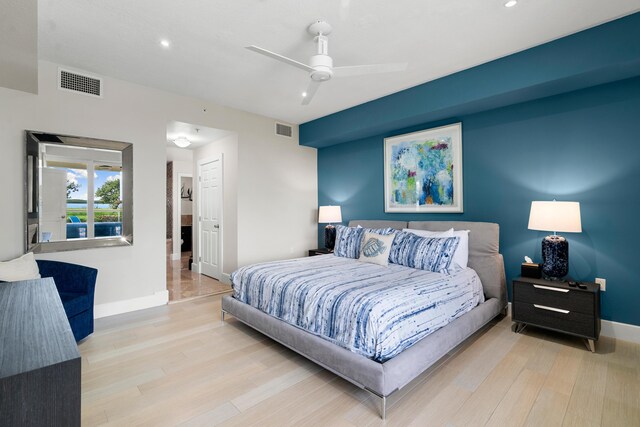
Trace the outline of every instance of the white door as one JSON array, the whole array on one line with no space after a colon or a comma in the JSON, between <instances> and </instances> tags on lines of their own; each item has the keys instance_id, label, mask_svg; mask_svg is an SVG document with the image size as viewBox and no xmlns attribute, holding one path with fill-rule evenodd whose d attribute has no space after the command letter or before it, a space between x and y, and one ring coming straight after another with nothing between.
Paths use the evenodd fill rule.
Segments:
<instances>
[{"instance_id":1,"label":"white door","mask_svg":"<svg viewBox=\"0 0 640 427\"><path fill-rule=\"evenodd\" d=\"M221 258L221 229L222 181L222 157L205 161L200 164L199 173L199 251L200 260L199 273L207 275L220 280L221 274L221 268L220 264Z\"/></svg>"},{"instance_id":2,"label":"white door","mask_svg":"<svg viewBox=\"0 0 640 427\"><path fill-rule=\"evenodd\" d=\"M42 203L40 221L40 240L45 233L51 233L50 241L56 241L66 240L66 212L67 208L66 204L67 200L66 189L66 171L61 169L43 168L42 173L41 197Z\"/></svg>"}]
</instances>

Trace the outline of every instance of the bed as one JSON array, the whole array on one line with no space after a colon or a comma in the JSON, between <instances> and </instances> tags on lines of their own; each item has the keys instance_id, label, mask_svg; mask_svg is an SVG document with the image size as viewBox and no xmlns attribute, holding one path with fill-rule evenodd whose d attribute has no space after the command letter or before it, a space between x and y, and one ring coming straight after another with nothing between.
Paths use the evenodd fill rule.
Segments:
<instances>
[{"instance_id":1,"label":"bed","mask_svg":"<svg viewBox=\"0 0 640 427\"><path fill-rule=\"evenodd\" d=\"M286 318L286 309L285 316L276 316L281 308L261 305L241 294L236 284L233 296L225 296L222 301L222 314L228 313L244 323L295 351L379 398L381 416L385 419L387 398L417 377L450 351L497 316L505 313L507 304L506 287L503 259L499 251L499 229L498 224L475 222L425 221L406 222L398 221L351 221L348 225L375 228L390 227L399 230L406 228L437 231L443 231L453 227L457 230L469 230L469 267L475 271L482 284L483 301L446 325L423 337L413 334L417 339L406 349L389 346L386 350L361 346L355 349L324 336L321 332L327 325L316 325L314 333L278 318ZM313 261L315 266L336 265L331 254ZM292 261L282 261L281 267L290 269ZM338 264L345 264L345 260L337 260ZM244 301L249 301L259 309ZM352 343L359 342L355 338Z\"/></svg>"}]
</instances>

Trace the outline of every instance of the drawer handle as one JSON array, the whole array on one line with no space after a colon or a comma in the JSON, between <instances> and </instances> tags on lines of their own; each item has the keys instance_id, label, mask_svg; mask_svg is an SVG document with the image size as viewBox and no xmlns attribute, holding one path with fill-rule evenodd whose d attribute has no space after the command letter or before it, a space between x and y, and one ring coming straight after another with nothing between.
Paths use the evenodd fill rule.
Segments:
<instances>
[{"instance_id":1,"label":"drawer handle","mask_svg":"<svg viewBox=\"0 0 640 427\"><path fill-rule=\"evenodd\" d=\"M557 312L560 313L567 314L571 312L569 310L565 310L552 307L545 306L536 304L534 304L534 307L540 309Z\"/></svg>"},{"instance_id":2,"label":"drawer handle","mask_svg":"<svg viewBox=\"0 0 640 427\"><path fill-rule=\"evenodd\" d=\"M565 289L547 286L542 285L538 285L534 284L533 286L536 288L554 291L558 292L567 293L571 290L568 289Z\"/></svg>"}]
</instances>

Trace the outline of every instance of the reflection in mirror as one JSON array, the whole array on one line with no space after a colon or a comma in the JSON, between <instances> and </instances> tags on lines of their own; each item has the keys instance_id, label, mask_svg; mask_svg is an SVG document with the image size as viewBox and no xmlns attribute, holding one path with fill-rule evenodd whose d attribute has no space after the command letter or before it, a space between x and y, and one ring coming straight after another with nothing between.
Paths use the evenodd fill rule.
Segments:
<instances>
[{"instance_id":1,"label":"reflection in mirror","mask_svg":"<svg viewBox=\"0 0 640 427\"><path fill-rule=\"evenodd\" d=\"M132 244L132 145L127 143L33 132L27 132L27 155L25 205L27 251L46 252Z\"/></svg>"}]
</instances>

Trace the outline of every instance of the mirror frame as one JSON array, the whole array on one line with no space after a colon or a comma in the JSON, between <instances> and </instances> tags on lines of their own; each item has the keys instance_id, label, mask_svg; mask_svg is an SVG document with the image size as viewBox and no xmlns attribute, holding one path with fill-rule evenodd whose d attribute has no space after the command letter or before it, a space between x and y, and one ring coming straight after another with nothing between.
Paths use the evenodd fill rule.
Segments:
<instances>
[{"instance_id":1,"label":"mirror frame","mask_svg":"<svg viewBox=\"0 0 640 427\"><path fill-rule=\"evenodd\" d=\"M133 246L133 144L124 142L42 132L26 130L25 158L24 167L24 188L25 252L44 253L109 247L128 246ZM78 239L49 242L41 242L39 226L40 222L39 196L40 192L39 184L40 174L40 143L55 144L78 147L114 150L122 152L122 235L115 237L105 237L89 239Z\"/></svg>"}]
</instances>

